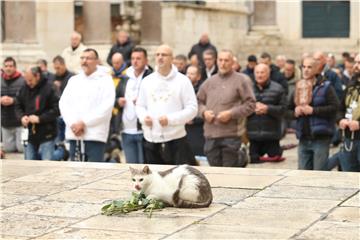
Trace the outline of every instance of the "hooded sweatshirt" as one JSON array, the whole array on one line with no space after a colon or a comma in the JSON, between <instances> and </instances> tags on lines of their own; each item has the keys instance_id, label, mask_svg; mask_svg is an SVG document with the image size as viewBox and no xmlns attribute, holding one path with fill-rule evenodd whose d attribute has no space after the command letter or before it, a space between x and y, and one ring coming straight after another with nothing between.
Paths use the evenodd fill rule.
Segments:
<instances>
[{"instance_id":1,"label":"hooded sweatshirt","mask_svg":"<svg viewBox=\"0 0 360 240\"><path fill-rule=\"evenodd\" d=\"M186 136L185 124L196 116L198 110L196 96L190 80L184 75L178 72L173 65L170 72L167 76L163 76L158 72L156 71L143 79L140 89L139 95L136 104L136 113L142 125L144 136L147 141L156 143L165 142L181 138ZM160 126L159 119L162 115L168 117L168 125L164 127ZM149 127L144 124L144 120L146 116L150 116L153 121L152 127Z\"/></svg>"}]
</instances>

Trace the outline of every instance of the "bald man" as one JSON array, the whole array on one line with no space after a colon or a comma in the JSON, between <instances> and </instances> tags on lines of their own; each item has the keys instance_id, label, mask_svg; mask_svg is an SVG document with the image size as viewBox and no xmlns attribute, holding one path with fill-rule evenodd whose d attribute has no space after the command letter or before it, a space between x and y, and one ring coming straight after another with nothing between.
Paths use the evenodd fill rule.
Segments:
<instances>
[{"instance_id":1,"label":"bald man","mask_svg":"<svg viewBox=\"0 0 360 240\"><path fill-rule=\"evenodd\" d=\"M121 53L127 66L130 66L131 54L132 50L134 47L134 45L130 38L128 33L125 31L119 31L117 34L116 42L111 48L107 58L107 63L110 65L112 65L111 59L112 61L112 57L116 52Z\"/></svg>"},{"instance_id":2,"label":"bald man","mask_svg":"<svg viewBox=\"0 0 360 240\"><path fill-rule=\"evenodd\" d=\"M70 40L70 46L64 49L61 56L63 57L67 66L68 70L75 73L79 73L81 70L81 63L80 59L82 52L87 48L81 42L82 37L81 34L76 31L72 33Z\"/></svg>"},{"instance_id":3,"label":"bald man","mask_svg":"<svg viewBox=\"0 0 360 240\"><path fill-rule=\"evenodd\" d=\"M204 68L205 66L204 60L203 58L203 54L205 50L210 49L214 51L215 55L215 60L217 56L217 51L216 47L212 44L211 45L208 33L205 32L201 34L200 39L198 43L193 45L188 55L189 60L194 54L196 54L199 61L200 67Z\"/></svg>"},{"instance_id":4,"label":"bald man","mask_svg":"<svg viewBox=\"0 0 360 240\"><path fill-rule=\"evenodd\" d=\"M320 51L316 51L313 55L312 57L316 60L317 64L316 72L316 76L319 80L324 81L329 81L334 88L336 92L336 94L339 100L341 100L343 96L342 82L338 75L332 70L331 71L331 67L327 65L327 57L325 53Z\"/></svg>"},{"instance_id":5,"label":"bald man","mask_svg":"<svg viewBox=\"0 0 360 240\"><path fill-rule=\"evenodd\" d=\"M201 86L197 95L199 106L199 115L205 120L204 130L205 142L204 151L211 166L238 167L242 167L246 166L245 159L240 159L239 152L241 145L241 137L245 131L245 119L255 110L255 99L250 78L244 74L235 72L232 67L233 65L233 53L229 50L222 50L218 56L217 62L219 70L218 73L206 80Z\"/></svg>"},{"instance_id":6,"label":"bald man","mask_svg":"<svg viewBox=\"0 0 360 240\"><path fill-rule=\"evenodd\" d=\"M178 72L175 66L172 65L173 59L173 51L168 45L161 45L156 51L156 71L143 79L138 98L136 102L136 113L142 125L145 140L144 147L146 163L155 164L188 164L195 165L195 159L186 138L185 124L194 118L197 113L197 103L194 90L190 80L184 75Z\"/></svg>"},{"instance_id":7,"label":"bald man","mask_svg":"<svg viewBox=\"0 0 360 240\"><path fill-rule=\"evenodd\" d=\"M295 90L290 99L289 105L290 113L297 121L296 128L296 136L299 140L298 157L298 168L304 170L326 170L327 160L328 158L331 139L334 133L336 112L339 110L339 102L334 89L329 81L322 81L316 78L316 75L318 71L317 61L311 57L307 57L303 60L302 73L303 79L308 82L312 93L310 96L309 103L296 103L295 95L303 93L304 89L300 89L300 84L297 84Z\"/></svg>"},{"instance_id":8,"label":"bald man","mask_svg":"<svg viewBox=\"0 0 360 240\"><path fill-rule=\"evenodd\" d=\"M271 81L270 76L270 69L268 65L261 63L255 67L255 81L253 84L253 88L256 100L255 112L247 118L247 132L250 143L250 155L251 163L261 163L264 161L280 161L285 159L282 156L282 151L280 147L280 140L282 136L281 127L281 123L282 117L285 113L286 109L286 96L283 88L278 82Z\"/></svg>"}]
</instances>

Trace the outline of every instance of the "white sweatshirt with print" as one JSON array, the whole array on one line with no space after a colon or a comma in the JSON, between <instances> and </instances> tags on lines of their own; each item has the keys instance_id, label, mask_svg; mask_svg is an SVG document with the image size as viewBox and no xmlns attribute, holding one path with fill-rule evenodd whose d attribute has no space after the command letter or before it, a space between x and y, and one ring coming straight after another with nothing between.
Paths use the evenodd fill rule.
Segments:
<instances>
[{"instance_id":1,"label":"white sweatshirt with print","mask_svg":"<svg viewBox=\"0 0 360 240\"><path fill-rule=\"evenodd\" d=\"M143 79L140 89L139 95L136 104L136 113L142 125L144 136L147 141L156 143L165 142L181 138L186 136L185 126L186 122L192 120L197 114L198 109L196 96L190 80L184 75L178 72L173 65L172 69L168 76L163 76L156 71ZM151 128L145 125L144 120L146 116L151 116L154 125ZM160 116L167 116L168 120L168 124L166 127L162 127L159 122Z\"/></svg>"}]
</instances>

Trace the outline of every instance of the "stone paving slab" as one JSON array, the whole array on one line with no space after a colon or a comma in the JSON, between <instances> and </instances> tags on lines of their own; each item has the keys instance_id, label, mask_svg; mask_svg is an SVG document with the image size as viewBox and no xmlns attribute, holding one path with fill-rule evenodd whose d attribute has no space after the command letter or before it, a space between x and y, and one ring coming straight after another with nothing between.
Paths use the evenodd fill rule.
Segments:
<instances>
[{"instance_id":1,"label":"stone paving slab","mask_svg":"<svg viewBox=\"0 0 360 240\"><path fill-rule=\"evenodd\" d=\"M337 206L341 201L326 200L314 199L295 199L273 198L253 197L249 197L244 200L233 206L234 208L257 209L281 211L291 211L295 210L300 211L306 211L320 213L325 213L329 211L333 208Z\"/></svg>"},{"instance_id":2,"label":"stone paving slab","mask_svg":"<svg viewBox=\"0 0 360 240\"><path fill-rule=\"evenodd\" d=\"M282 176L262 176L246 175L248 176L238 175L226 174L226 176L223 175L225 174L206 174L211 186L214 187L236 188L257 189L262 189L270 185L283 178Z\"/></svg>"},{"instance_id":3,"label":"stone paving slab","mask_svg":"<svg viewBox=\"0 0 360 240\"><path fill-rule=\"evenodd\" d=\"M133 240L142 239L161 239L166 236L163 234L154 234L137 232L115 231L111 230L93 229L66 228L34 239L41 239L45 240L50 239L100 239L129 239Z\"/></svg>"},{"instance_id":4,"label":"stone paving slab","mask_svg":"<svg viewBox=\"0 0 360 240\"><path fill-rule=\"evenodd\" d=\"M358 193L350 198L346 201L341 204L341 206L347 206L360 207L360 194L358 191Z\"/></svg>"},{"instance_id":5,"label":"stone paving slab","mask_svg":"<svg viewBox=\"0 0 360 240\"><path fill-rule=\"evenodd\" d=\"M199 209L186 209L168 208L154 212L151 219L141 211L131 213L127 215L108 217L100 214L101 206L114 199L129 199L133 188L130 180L129 165L122 164L65 162L10 160L3 160L1 166L1 221L1 239L212 239L359 239L360 230L358 173L324 172L290 170L284 169L252 169L200 167L199 169L206 174L211 184L214 197L213 203L209 208ZM153 165L151 169L164 170L171 166ZM139 168L143 165L130 165Z\"/></svg>"},{"instance_id":6,"label":"stone paving slab","mask_svg":"<svg viewBox=\"0 0 360 240\"><path fill-rule=\"evenodd\" d=\"M358 191L357 189L335 188L313 187L307 186L309 187L303 186L292 186L274 185L261 191L254 195L257 197L280 198L287 198L292 199L296 198L301 199L312 199L333 200L337 200L341 201L345 200L350 196L354 195Z\"/></svg>"},{"instance_id":7,"label":"stone paving slab","mask_svg":"<svg viewBox=\"0 0 360 240\"><path fill-rule=\"evenodd\" d=\"M199 224L197 224L189 227L182 231L176 233L164 239L202 239L206 240L211 239L287 239L294 235L297 230L290 229L284 228L276 228L272 227L270 228L262 228L253 226L229 225L200 224Z\"/></svg>"}]
</instances>

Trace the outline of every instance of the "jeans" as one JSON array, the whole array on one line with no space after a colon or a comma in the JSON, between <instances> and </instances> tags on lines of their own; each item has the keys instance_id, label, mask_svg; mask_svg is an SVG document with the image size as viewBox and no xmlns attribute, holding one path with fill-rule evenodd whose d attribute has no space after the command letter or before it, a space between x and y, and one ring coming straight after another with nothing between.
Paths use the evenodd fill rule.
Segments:
<instances>
[{"instance_id":1,"label":"jeans","mask_svg":"<svg viewBox=\"0 0 360 240\"><path fill-rule=\"evenodd\" d=\"M344 143L346 147L345 149L345 146L342 152L341 151L340 164L343 172L344 171L359 172L360 170L360 140L353 140L352 143L352 147L351 145L351 141L349 138L345 138ZM351 151L349 151L345 150L347 149Z\"/></svg>"},{"instance_id":2,"label":"jeans","mask_svg":"<svg viewBox=\"0 0 360 240\"><path fill-rule=\"evenodd\" d=\"M58 117L57 120L57 136L55 140L55 144L56 143L64 142L65 138L65 129L66 127L65 122L64 122L62 117Z\"/></svg>"},{"instance_id":3,"label":"jeans","mask_svg":"<svg viewBox=\"0 0 360 240\"><path fill-rule=\"evenodd\" d=\"M21 134L23 127L15 127L9 128L1 127L1 137L3 145L3 150L6 152L23 152L24 150L23 145L21 139Z\"/></svg>"},{"instance_id":4,"label":"jeans","mask_svg":"<svg viewBox=\"0 0 360 240\"><path fill-rule=\"evenodd\" d=\"M47 141L40 144L35 144L28 142L25 148L25 159L28 160L52 160L54 149L55 151L55 141L53 140L49 140L51 141Z\"/></svg>"},{"instance_id":5,"label":"jeans","mask_svg":"<svg viewBox=\"0 0 360 240\"><path fill-rule=\"evenodd\" d=\"M143 134L132 134L122 133L122 146L125 154L126 162L129 163L138 163L142 164L144 163L144 159L143 138Z\"/></svg>"},{"instance_id":6,"label":"jeans","mask_svg":"<svg viewBox=\"0 0 360 240\"><path fill-rule=\"evenodd\" d=\"M327 138L329 139L313 140L307 140L301 139L299 144L298 151L298 157L299 161L298 164L298 168L304 170L327 170L327 162L329 154L329 150L331 139L332 138Z\"/></svg>"},{"instance_id":7,"label":"jeans","mask_svg":"<svg viewBox=\"0 0 360 240\"><path fill-rule=\"evenodd\" d=\"M204 147L204 151L211 167L212 166L235 167L238 167L241 160L239 157L239 152L241 145L241 138L232 137L230 138L224 138L206 139Z\"/></svg>"},{"instance_id":8,"label":"jeans","mask_svg":"<svg viewBox=\"0 0 360 240\"><path fill-rule=\"evenodd\" d=\"M84 143L85 160L89 162L103 162L104 158L105 147L105 143L97 141L83 141ZM71 140L69 141L70 145L70 157L71 161L75 161L76 140Z\"/></svg>"}]
</instances>

